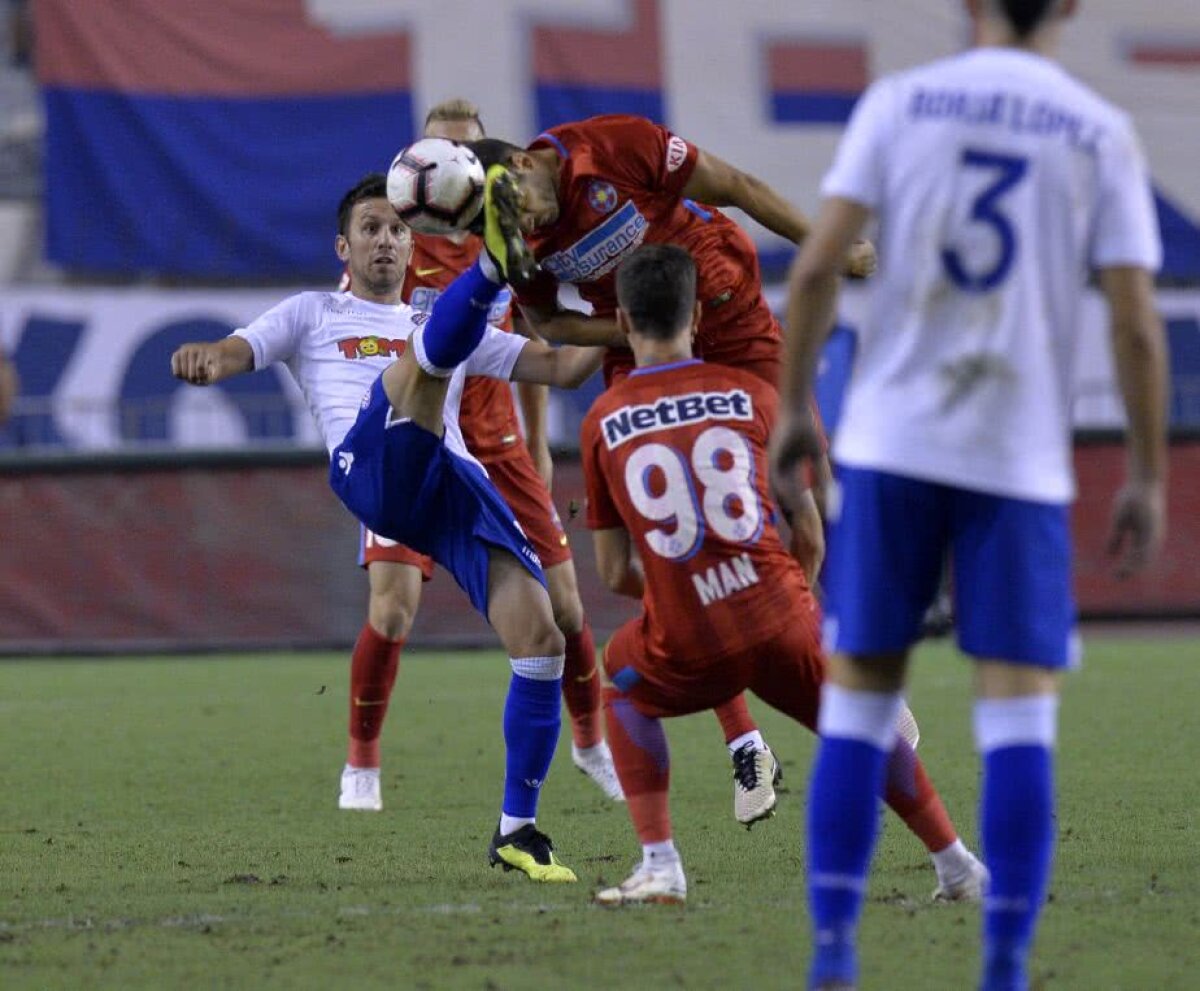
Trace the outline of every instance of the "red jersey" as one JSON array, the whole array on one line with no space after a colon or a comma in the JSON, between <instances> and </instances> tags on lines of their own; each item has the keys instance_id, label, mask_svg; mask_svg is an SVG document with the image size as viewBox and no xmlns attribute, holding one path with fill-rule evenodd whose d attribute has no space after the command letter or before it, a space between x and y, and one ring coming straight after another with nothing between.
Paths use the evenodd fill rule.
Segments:
<instances>
[{"instance_id":1,"label":"red jersey","mask_svg":"<svg viewBox=\"0 0 1200 991\"><path fill-rule=\"evenodd\" d=\"M459 418L461 431L467 448L483 463L505 460L520 452L523 440L509 383L496 379L474 376L467 379L462 395ZM460 245L446 237L423 235L414 232L412 253L402 291L402 298L418 311L430 312L441 293L456 277L474 262L482 246L482 239L470 234ZM512 293L506 288L501 290L489 314L489 322L508 331L512 330L511 307Z\"/></svg>"},{"instance_id":2,"label":"red jersey","mask_svg":"<svg viewBox=\"0 0 1200 991\"><path fill-rule=\"evenodd\" d=\"M747 371L692 360L637 369L598 398L584 420L581 439L588 498L587 522L590 529L625 528L640 555L645 575L642 627L647 656L677 666L705 666L715 659L750 648L773 636L794 619L798 603L813 605L802 570L786 550L775 526L768 480L767 443L778 400L774 389Z\"/></svg>"},{"instance_id":3,"label":"red jersey","mask_svg":"<svg viewBox=\"0 0 1200 991\"><path fill-rule=\"evenodd\" d=\"M573 282L598 317L612 317L616 309L615 272L621 260L642 243L674 243L690 251L697 268L697 299L705 306L696 351L722 363L742 364L741 358L755 361L778 346L779 330L762 296L761 277L754 243L740 226L717 209L682 198L682 193L696 165L698 148L645 118L627 115L605 115L548 129L528 147L554 149L560 158L559 216L554 224L535 230L527 239L544 273L518 292L521 303L552 310L559 282ZM762 338L752 353L729 338Z\"/></svg>"}]
</instances>

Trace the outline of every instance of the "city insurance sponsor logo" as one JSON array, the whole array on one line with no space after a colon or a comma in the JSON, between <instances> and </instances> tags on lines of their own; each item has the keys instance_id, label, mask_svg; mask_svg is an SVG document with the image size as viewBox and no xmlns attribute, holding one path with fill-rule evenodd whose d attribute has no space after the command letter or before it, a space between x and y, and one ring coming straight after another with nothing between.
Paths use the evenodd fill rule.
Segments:
<instances>
[{"instance_id":1,"label":"city insurance sponsor logo","mask_svg":"<svg viewBox=\"0 0 1200 991\"><path fill-rule=\"evenodd\" d=\"M597 280L616 267L623 256L643 243L648 222L631 200L570 247L557 252L542 260L542 267L561 282L580 282Z\"/></svg>"}]
</instances>

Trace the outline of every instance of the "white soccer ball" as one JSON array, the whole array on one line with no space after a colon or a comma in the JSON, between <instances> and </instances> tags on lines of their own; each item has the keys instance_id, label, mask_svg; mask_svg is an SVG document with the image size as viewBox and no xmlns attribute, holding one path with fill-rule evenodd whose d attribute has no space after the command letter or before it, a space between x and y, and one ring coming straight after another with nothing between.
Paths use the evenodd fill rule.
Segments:
<instances>
[{"instance_id":1,"label":"white soccer ball","mask_svg":"<svg viewBox=\"0 0 1200 991\"><path fill-rule=\"evenodd\" d=\"M485 172L481 162L469 147L444 138L424 138L401 150L393 160L387 176L387 197L400 218L415 231L426 234L443 235L467 228L477 215L483 203Z\"/></svg>"}]
</instances>

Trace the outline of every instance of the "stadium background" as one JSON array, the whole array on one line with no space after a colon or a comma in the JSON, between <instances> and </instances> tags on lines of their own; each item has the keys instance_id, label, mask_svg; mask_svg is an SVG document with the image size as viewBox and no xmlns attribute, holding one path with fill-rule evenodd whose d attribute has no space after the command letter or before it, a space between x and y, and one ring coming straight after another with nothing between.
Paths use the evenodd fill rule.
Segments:
<instances>
[{"instance_id":1,"label":"stadium background","mask_svg":"<svg viewBox=\"0 0 1200 991\"><path fill-rule=\"evenodd\" d=\"M169 377L167 357L181 341L222 336L298 288L333 285L339 272L331 248L334 206L341 192L367 170L383 168L435 101L460 95L479 101L490 133L523 142L551 124L607 111L642 112L772 183L808 211L854 100L874 76L961 48L969 38L960 3L944 0L722 3L699 0L443 0L439 5L387 0L37 0L7 2L0 90L0 345L17 363L23 389L12 420L0 429L0 653L349 643L362 624L366 583L354 564L355 528L325 487L322 454L307 412L284 375L273 369L204 391L184 389ZM1166 253L1159 294L1172 351L1172 535L1164 558L1149 575L1120 587L1106 577L1101 554L1108 499L1123 473L1112 431L1120 425L1100 303L1093 299L1079 357L1078 460L1084 497L1075 510L1079 596L1088 615L1200 616L1200 303L1200 139L1195 98L1200 82L1200 11L1192 0L1160 0L1146 10L1114 0L1091 0L1064 37L1066 66L1134 114L1150 159ZM630 609L599 589L591 564L589 537L568 511L583 489L570 453L592 390L553 396L552 438L563 453L554 491L573 538L584 597L598 631L609 628ZM428 589L414 641L491 643L486 628L450 581L440 575ZM829 416L850 360L861 296L850 291L823 371ZM782 278L791 250L756 229L767 275Z\"/></svg>"}]
</instances>

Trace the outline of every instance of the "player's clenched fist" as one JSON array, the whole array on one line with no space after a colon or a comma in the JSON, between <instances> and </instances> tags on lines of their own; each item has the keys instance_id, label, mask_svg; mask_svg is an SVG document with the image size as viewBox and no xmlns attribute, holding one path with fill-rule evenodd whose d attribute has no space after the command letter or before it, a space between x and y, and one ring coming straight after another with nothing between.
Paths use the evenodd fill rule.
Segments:
<instances>
[{"instance_id":1,"label":"player's clenched fist","mask_svg":"<svg viewBox=\"0 0 1200 991\"><path fill-rule=\"evenodd\" d=\"M219 377L220 357L217 345L204 343L190 343L182 346L175 351L171 359L172 375L194 385L206 385L215 381Z\"/></svg>"},{"instance_id":2,"label":"player's clenched fist","mask_svg":"<svg viewBox=\"0 0 1200 991\"><path fill-rule=\"evenodd\" d=\"M171 359L171 371L175 377L195 385L211 385L229 376L254 370L253 352L248 342L242 337L232 335L215 343L200 342L184 344L175 351Z\"/></svg>"},{"instance_id":3,"label":"player's clenched fist","mask_svg":"<svg viewBox=\"0 0 1200 991\"><path fill-rule=\"evenodd\" d=\"M875 248L871 241L864 239L859 239L852 244L846 256L844 274L853 278L867 278L875 272L877 267L877 257Z\"/></svg>"}]
</instances>

